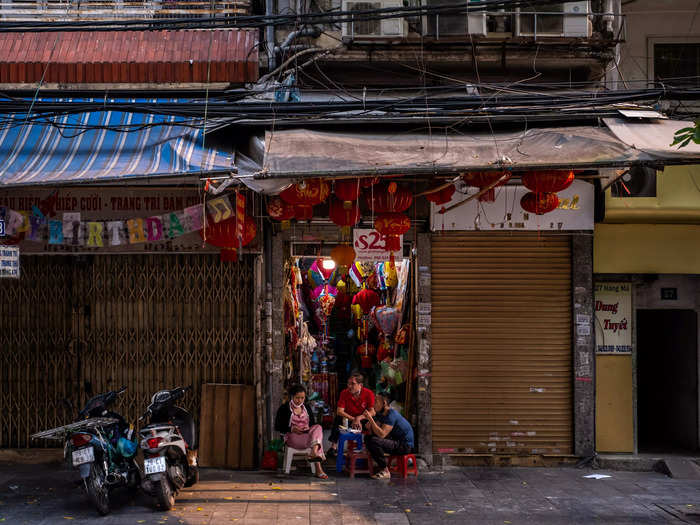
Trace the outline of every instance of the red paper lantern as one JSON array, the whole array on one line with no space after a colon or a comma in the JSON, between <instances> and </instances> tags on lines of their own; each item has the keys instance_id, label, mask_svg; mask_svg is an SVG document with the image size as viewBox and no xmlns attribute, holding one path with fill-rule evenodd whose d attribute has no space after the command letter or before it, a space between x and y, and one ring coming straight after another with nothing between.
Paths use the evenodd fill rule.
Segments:
<instances>
[{"instance_id":1,"label":"red paper lantern","mask_svg":"<svg viewBox=\"0 0 700 525\"><path fill-rule=\"evenodd\" d=\"M359 206L357 202L351 202L349 207L345 207L343 201L333 198L332 197L329 207L329 217L335 224L341 227L344 235L348 235L351 227L358 223L361 218L361 214Z\"/></svg>"},{"instance_id":2,"label":"red paper lantern","mask_svg":"<svg viewBox=\"0 0 700 525\"><path fill-rule=\"evenodd\" d=\"M450 184L450 185L427 194L425 196L427 200L439 206L447 203L451 200L454 193L456 189L454 184Z\"/></svg>"},{"instance_id":3,"label":"red paper lantern","mask_svg":"<svg viewBox=\"0 0 700 525\"><path fill-rule=\"evenodd\" d=\"M402 213L384 213L375 218L374 226L377 231L385 236L385 251L393 252L401 250L400 236L407 232L411 226L410 218Z\"/></svg>"},{"instance_id":4,"label":"red paper lantern","mask_svg":"<svg viewBox=\"0 0 700 525\"><path fill-rule=\"evenodd\" d=\"M502 182L479 197L479 201L487 202L491 202L495 201L495 188L504 184L510 179L510 174L507 172L469 172L462 175L463 181L469 186L474 187L478 187L480 191L499 180L504 174L508 176Z\"/></svg>"},{"instance_id":5,"label":"red paper lantern","mask_svg":"<svg viewBox=\"0 0 700 525\"><path fill-rule=\"evenodd\" d=\"M334 183L334 195L343 202L343 206L348 209L352 206L352 202L356 201L358 198L361 190L361 186L358 179L351 180L339 180Z\"/></svg>"},{"instance_id":6,"label":"red paper lantern","mask_svg":"<svg viewBox=\"0 0 700 525\"><path fill-rule=\"evenodd\" d=\"M383 213L402 212L408 209L412 205L413 196L411 192L408 188L397 185L394 192L389 192L389 184L377 184L371 189L366 191L364 194L367 205L376 213Z\"/></svg>"},{"instance_id":7,"label":"red paper lantern","mask_svg":"<svg viewBox=\"0 0 700 525\"><path fill-rule=\"evenodd\" d=\"M280 197L286 202L293 205L313 206L320 204L326 200L330 193L330 187L328 183L321 179L311 179L294 184L280 193Z\"/></svg>"},{"instance_id":8,"label":"red paper lantern","mask_svg":"<svg viewBox=\"0 0 700 525\"><path fill-rule=\"evenodd\" d=\"M547 193L545 192L539 193L527 192L521 199L520 203L522 208L526 211L537 215L541 215L552 211L556 209L559 203L558 196L554 193Z\"/></svg>"},{"instance_id":9,"label":"red paper lantern","mask_svg":"<svg viewBox=\"0 0 700 525\"><path fill-rule=\"evenodd\" d=\"M360 184L362 188L369 188L374 185L379 183L380 179L379 177L366 177L361 179L360 180Z\"/></svg>"},{"instance_id":10,"label":"red paper lantern","mask_svg":"<svg viewBox=\"0 0 700 525\"><path fill-rule=\"evenodd\" d=\"M295 218L294 206L285 202L279 197L273 197L268 203L267 207L268 215L273 219L282 223L282 228L285 229L289 227L290 220Z\"/></svg>"},{"instance_id":11,"label":"red paper lantern","mask_svg":"<svg viewBox=\"0 0 700 525\"><path fill-rule=\"evenodd\" d=\"M535 171L526 173L521 176L522 183L526 188L535 193L554 193L562 191L570 186L575 178L574 170L544 170L542 171Z\"/></svg>"},{"instance_id":12,"label":"red paper lantern","mask_svg":"<svg viewBox=\"0 0 700 525\"><path fill-rule=\"evenodd\" d=\"M273 197L268 203L267 207L268 215L273 219L279 221L287 221L294 218L294 206L284 201L279 197Z\"/></svg>"},{"instance_id":13,"label":"red paper lantern","mask_svg":"<svg viewBox=\"0 0 700 525\"><path fill-rule=\"evenodd\" d=\"M236 220L235 216L231 218L211 225L207 225L205 229L199 230L200 235L209 244L221 248L220 257L222 261L236 262L238 258L237 250L238 248L238 240L236 237ZM246 246L255 238L257 231L257 227L254 219L246 215L244 225L241 246Z\"/></svg>"},{"instance_id":14,"label":"red paper lantern","mask_svg":"<svg viewBox=\"0 0 700 525\"><path fill-rule=\"evenodd\" d=\"M364 315L368 315L374 307L380 303L379 295L375 292L367 288L364 288L353 297L352 305L356 304L360 306Z\"/></svg>"},{"instance_id":15,"label":"red paper lantern","mask_svg":"<svg viewBox=\"0 0 700 525\"><path fill-rule=\"evenodd\" d=\"M294 215L297 220L302 221L310 221L313 217L313 206L305 205L296 205L293 207L294 211Z\"/></svg>"}]
</instances>

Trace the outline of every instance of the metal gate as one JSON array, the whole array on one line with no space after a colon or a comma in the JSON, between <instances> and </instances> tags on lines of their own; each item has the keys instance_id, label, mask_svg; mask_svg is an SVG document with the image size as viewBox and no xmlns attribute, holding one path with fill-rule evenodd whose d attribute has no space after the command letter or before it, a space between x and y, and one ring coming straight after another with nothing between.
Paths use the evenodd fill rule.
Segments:
<instances>
[{"instance_id":1,"label":"metal gate","mask_svg":"<svg viewBox=\"0 0 700 525\"><path fill-rule=\"evenodd\" d=\"M571 454L573 440L571 247L569 237L522 233L512 235L493 232L435 235L432 246L432 437L435 451L448 453L525 455Z\"/></svg>"},{"instance_id":2,"label":"metal gate","mask_svg":"<svg viewBox=\"0 0 700 525\"><path fill-rule=\"evenodd\" d=\"M231 383L254 384L254 265L252 257L243 257L237 264L221 263L217 255L189 255L172 255L23 256L21 281L0 280L0 448L38 446L28 438L34 432L68 423L90 394L125 386L129 387L116 407L128 420L135 421L145 408L153 392L161 388L192 384L196 388L182 402L198 419L200 410L200 386L204 383Z\"/></svg>"}]
</instances>

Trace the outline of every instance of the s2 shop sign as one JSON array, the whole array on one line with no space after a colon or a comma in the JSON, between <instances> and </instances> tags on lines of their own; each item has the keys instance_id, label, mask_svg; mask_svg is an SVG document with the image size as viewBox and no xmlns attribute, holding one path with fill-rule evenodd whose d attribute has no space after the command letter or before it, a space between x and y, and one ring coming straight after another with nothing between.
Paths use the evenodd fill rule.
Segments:
<instances>
[{"instance_id":1,"label":"s2 shop sign","mask_svg":"<svg viewBox=\"0 0 700 525\"><path fill-rule=\"evenodd\" d=\"M390 252L385 251L385 240L384 235L374 229L353 229L353 244L356 254L356 259L360 261L381 262L390 260ZM394 253L394 258L398 260L402 259L404 253L400 250ZM400 245L403 246L403 234L400 238Z\"/></svg>"}]
</instances>

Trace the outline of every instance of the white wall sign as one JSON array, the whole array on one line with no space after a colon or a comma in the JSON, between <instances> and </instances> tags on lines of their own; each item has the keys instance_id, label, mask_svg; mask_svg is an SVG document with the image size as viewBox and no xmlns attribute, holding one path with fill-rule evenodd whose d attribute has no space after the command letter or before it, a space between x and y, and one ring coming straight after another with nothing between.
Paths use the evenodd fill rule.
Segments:
<instances>
[{"instance_id":1,"label":"white wall sign","mask_svg":"<svg viewBox=\"0 0 700 525\"><path fill-rule=\"evenodd\" d=\"M520 205L520 200L529 190L519 185L507 185L495 189L495 202L480 202L476 199L443 214L439 213L441 209L463 201L470 196L478 192L477 188L461 186L461 192L457 191L449 203L439 206L431 203L431 227L432 231L453 230L535 230L539 231L552 230L594 230L594 185L576 179L569 188L557 194L560 202L557 209L549 213L537 216L524 211Z\"/></svg>"},{"instance_id":2,"label":"white wall sign","mask_svg":"<svg viewBox=\"0 0 700 525\"><path fill-rule=\"evenodd\" d=\"M632 353L631 315L632 311L631 298L631 283L596 283L594 297L595 307L596 354L628 354Z\"/></svg>"},{"instance_id":3,"label":"white wall sign","mask_svg":"<svg viewBox=\"0 0 700 525\"><path fill-rule=\"evenodd\" d=\"M19 279L20 275L20 254L19 247L15 246L6 246L0 245L0 278L14 278Z\"/></svg>"},{"instance_id":4,"label":"white wall sign","mask_svg":"<svg viewBox=\"0 0 700 525\"><path fill-rule=\"evenodd\" d=\"M385 251L385 240L383 235L376 230L372 229L354 229L353 233L354 239L354 247L356 254L356 259L360 261L366 261L377 262L388 261L390 257L390 252ZM400 249L399 251L394 252L394 258L398 261L403 258L403 253ZM400 243L403 247L403 236L400 236Z\"/></svg>"}]
</instances>

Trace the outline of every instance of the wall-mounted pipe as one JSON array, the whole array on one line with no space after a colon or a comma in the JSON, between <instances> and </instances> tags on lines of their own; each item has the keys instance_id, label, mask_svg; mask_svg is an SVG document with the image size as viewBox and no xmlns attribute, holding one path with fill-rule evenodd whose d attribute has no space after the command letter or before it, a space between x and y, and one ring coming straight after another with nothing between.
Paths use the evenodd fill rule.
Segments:
<instances>
[{"instance_id":1,"label":"wall-mounted pipe","mask_svg":"<svg viewBox=\"0 0 700 525\"><path fill-rule=\"evenodd\" d=\"M284 41L280 46L275 46L274 49L275 54L278 54L288 49L290 45L295 39L303 37L307 37L316 38L320 37L321 33L321 29L317 27L313 26L311 27L307 27L297 30L290 32Z\"/></svg>"}]
</instances>

